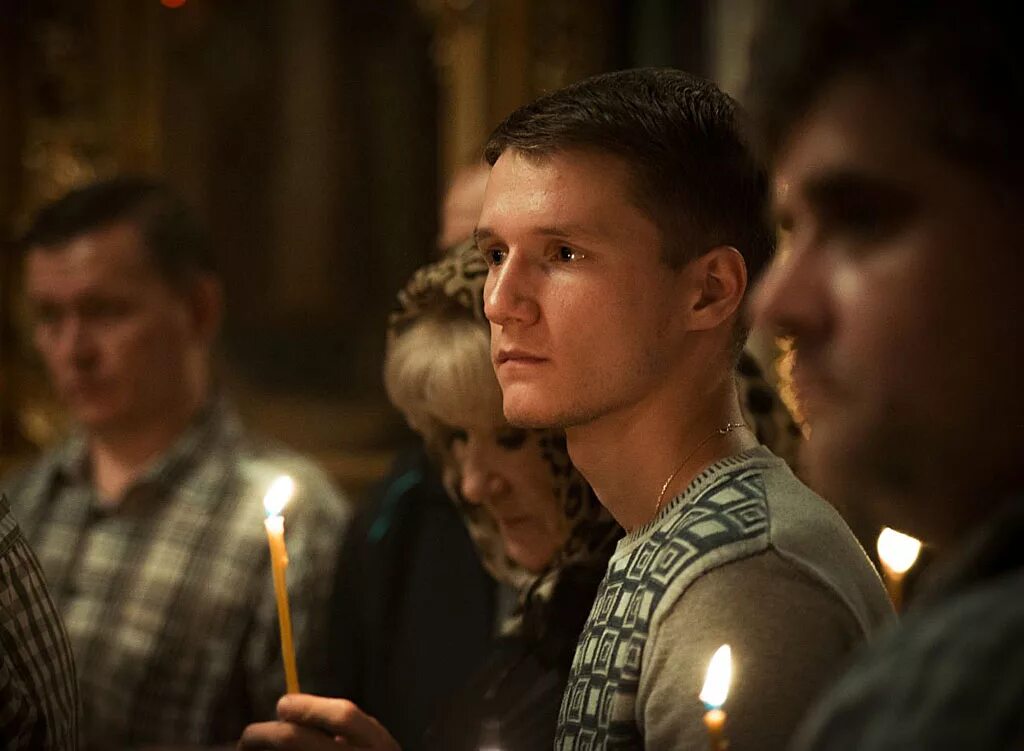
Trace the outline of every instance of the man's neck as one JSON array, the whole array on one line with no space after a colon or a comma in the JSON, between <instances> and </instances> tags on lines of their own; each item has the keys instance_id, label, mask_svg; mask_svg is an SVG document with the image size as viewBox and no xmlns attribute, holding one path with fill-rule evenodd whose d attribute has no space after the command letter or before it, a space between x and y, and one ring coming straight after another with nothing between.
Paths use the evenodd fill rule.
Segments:
<instances>
[{"instance_id":1,"label":"man's neck","mask_svg":"<svg viewBox=\"0 0 1024 751\"><path fill-rule=\"evenodd\" d=\"M187 400L187 407L173 412L160 414L159 419L142 424L112 428L93 432L89 436L89 456L92 472L92 480L101 504L107 506L117 506L123 499L126 491L146 470L156 458L168 451L181 436L202 406L203 399Z\"/></svg>"},{"instance_id":2,"label":"man's neck","mask_svg":"<svg viewBox=\"0 0 1024 751\"><path fill-rule=\"evenodd\" d=\"M655 394L642 402L566 430L567 444L572 461L592 486L601 502L625 530L630 531L648 522L655 516L660 492L671 476L671 481L665 489L664 504L689 485L701 470L716 461L757 445L757 440L750 431L735 429L720 433L727 425L744 423L732 377L727 377L689 393L678 387L669 388L664 395Z\"/></svg>"}]
</instances>

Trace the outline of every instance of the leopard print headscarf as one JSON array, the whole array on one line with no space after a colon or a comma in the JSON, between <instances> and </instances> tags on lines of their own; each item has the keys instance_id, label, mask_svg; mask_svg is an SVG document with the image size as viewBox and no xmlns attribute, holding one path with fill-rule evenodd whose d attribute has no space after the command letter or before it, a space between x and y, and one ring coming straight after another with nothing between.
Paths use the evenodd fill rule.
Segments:
<instances>
[{"instance_id":1,"label":"leopard print headscarf","mask_svg":"<svg viewBox=\"0 0 1024 751\"><path fill-rule=\"evenodd\" d=\"M597 499L590 487L570 463L562 432L553 430L533 430L534 441L528 441L521 450L540 449L551 471L553 489L565 513L569 529L568 540L542 574L531 573L506 556L496 524L485 510L461 499L459 471L449 450L430 436L424 436L427 446L440 461L445 487L458 506L485 569L497 579L513 587L522 597L545 597L557 579L557 572L566 565L606 561L622 531ZM388 337L391 342L424 316L463 317L488 325L483 313L483 287L487 273L486 261L471 243L454 248L444 259L420 268L398 295L398 306L389 319Z\"/></svg>"},{"instance_id":2,"label":"leopard print headscarf","mask_svg":"<svg viewBox=\"0 0 1024 751\"><path fill-rule=\"evenodd\" d=\"M446 488L459 507L485 568L497 579L513 586L520 595L520 612L505 625L504 632L515 632L521 624L520 614L532 604L550 598L561 573L571 566L595 566L603 569L623 532L569 460L563 432L555 430L531 431L537 435L537 444L527 443L523 450L538 444L551 471L554 491L565 513L569 529L568 540L541 574L530 573L507 557L495 523L481 507L465 502L459 491L459 473L451 452L424 436L441 464ZM483 290L488 265L472 243L458 247L441 260L420 268L398 296L398 307L389 318L389 343L423 316L464 317L488 325L483 313ZM743 352L737 370L737 384L744 415L760 441L794 467L801 433L750 354Z\"/></svg>"}]
</instances>

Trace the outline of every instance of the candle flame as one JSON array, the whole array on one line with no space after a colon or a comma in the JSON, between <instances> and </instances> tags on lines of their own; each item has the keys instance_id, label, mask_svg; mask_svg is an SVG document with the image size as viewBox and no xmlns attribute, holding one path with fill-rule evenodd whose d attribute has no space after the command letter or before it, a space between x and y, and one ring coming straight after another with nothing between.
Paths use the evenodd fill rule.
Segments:
<instances>
[{"instance_id":1,"label":"candle flame","mask_svg":"<svg viewBox=\"0 0 1024 751\"><path fill-rule=\"evenodd\" d=\"M268 517L278 516L290 499L294 492L295 488L295 484L292 478L286 475L281 475L275 479L268 489L264 498L264 507Z\"/></svg>"},{"instance_id":2,"label":"candle flame","mask_svg":"<svg viewBox=\"0 0 1024 751\"><path fill-rule=\"evenodd\" d=\"M878 554L881 561L889 570L896 574L904 574L913 566L917 559L922 545L921 541L885 526L878 538L877 545Z\"/></svg>"},{"instance_id":3,"label":"candle flame","mask_svg":"<svg viewBox=\"0 0 1024 751\"><path fill-rule=\"evenodd\" d=\"M725 703L730 687L732 672L731 647L727 644L723 644L714 654L710 661L704 684L699 697L709 709L721 707Z\"/></svg>"}]
</instances>

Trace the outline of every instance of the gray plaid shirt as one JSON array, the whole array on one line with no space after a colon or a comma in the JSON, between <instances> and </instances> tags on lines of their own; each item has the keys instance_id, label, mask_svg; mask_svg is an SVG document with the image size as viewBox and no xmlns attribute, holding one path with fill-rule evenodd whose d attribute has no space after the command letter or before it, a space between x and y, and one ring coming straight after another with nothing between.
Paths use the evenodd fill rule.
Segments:
<instances>
[{"instance_id":1,"label":"gray plaid shirt","mask_svg":"<svg viewBox=\"0 0 1024 751\"><path fill-rule=\"evenodd\" d=\"M68 750L78 748L78 699L73 658L67 636L48 593L41 569L9 511L6 499L0 494L0 747L12 751Z\"/></svg>"},{"instance_id":2,"label":"gray plaid shirt","mask_svg":"<svg viewBox=\"0 0 1024 751\"><path fill-rule=\"evenodd\" d=\"M233 741L248 722L273 718L275 702L285 690L262 498L276 474L288 473L296 480L297 492L285 512L286 540L290 561L287 574L300 680L305 690L320 686L333 570L349 509L320 470L292 453L253 443L221 403L210 405L172 448L143 474L115 508L101 508L89 479L86 445L82 438L73 438L7 486L8 497L39 557L69 633L77 661L83 705L83 740L87 749L121 749L148 744L212 744Z\"/></svg>"}]
</instances>

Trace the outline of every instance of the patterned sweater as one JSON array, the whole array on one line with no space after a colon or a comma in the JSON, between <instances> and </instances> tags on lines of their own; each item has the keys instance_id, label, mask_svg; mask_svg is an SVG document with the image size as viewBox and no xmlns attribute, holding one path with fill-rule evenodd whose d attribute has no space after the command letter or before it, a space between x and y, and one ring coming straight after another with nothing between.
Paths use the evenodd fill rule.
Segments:
<instances>
[{"instance_id":1,"label":"patterned sweater","mask_svg":"<svg viewBox=\"0 0 1024 751\"><path fill-rule=\"evenodd\" d=\"M887 597L869 560L837 513L797 480L785 464L762 446L711 464L650 523L629 533L618 545L580 638L560 713L555 749L648 749L701 748L707 744L701 719L705 708L697 699L710 656L722 642L732 645L734 662L733 685L726 706L731 750L784 748L805 709L840 668L851 650L892 614Z\"/></svg>"}]
</instances>

